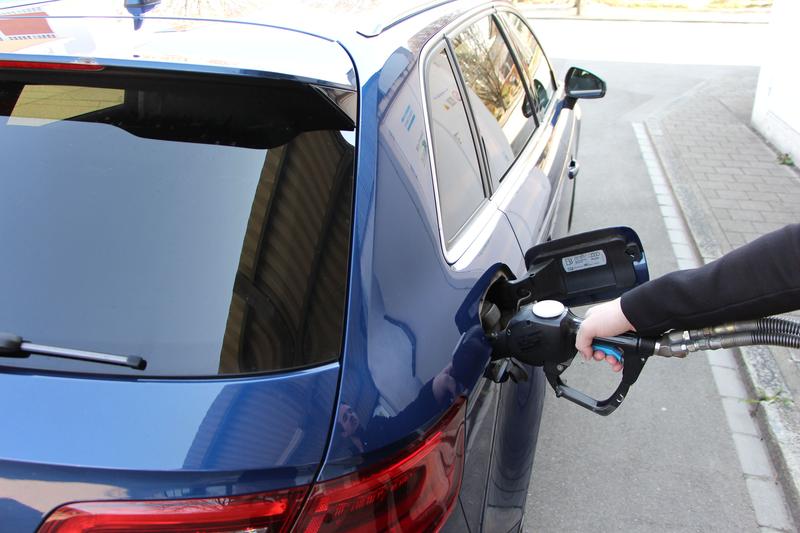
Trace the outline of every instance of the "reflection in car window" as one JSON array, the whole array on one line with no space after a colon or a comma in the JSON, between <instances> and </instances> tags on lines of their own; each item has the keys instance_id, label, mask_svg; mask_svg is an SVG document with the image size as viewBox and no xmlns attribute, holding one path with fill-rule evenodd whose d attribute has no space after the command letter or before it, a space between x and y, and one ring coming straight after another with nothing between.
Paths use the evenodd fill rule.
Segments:
<instances>
[{"instance_id":1,"label":"reflection in car window","mask_svg":"<svg viewBox=\"0 0 800 533\"><path fill-rule=\"evenodd\" d=\"M493 184L499 182L515 158L520 153L535 127L535 122L531 113L526 113L527 99L522 80L509 50L492 17L488 17L475 23L454 38L453 43L458 62L464 77L475 117L488 156Z\"/></svg>"},{"instance_id":2,"label":"reflection in car window","mask_svg":"<svg viewBox=\"0 0 800 533\"><path fill-rule=\"evenodd\" d=\"M446 243L451 243L464 225L476 210L484 198L477 156L464 105L446 52L443 50L433 56L428 66L427 84L434 155L443 232Z\"/></svg>"},{"instance_id":3,"label":"reflection in car window","mask_svg":"<svg viewBox=\"0 0 800 533\"><path fill-rule=\"evenodd\" d=\"M146 371L53 358L2 359L1 364L70 372L121 373L150 376L207 376L279 370L336 360L341 352L351 225L354 147L344 138L353 125L313 88L297 84L184 82L137 76L85 77L60 75L55 84L21 79L0 82L0 154L4 166L0 178L0 243L7 252L0 263L0 328L43 344L144 357L149 362Z\"/></svg>"},{"instance_id":4,"label":"reflection in car window","mask_svg":"<svg viewBox=\"0 0 800 533\"><path fill-rule=\"evenodd\" d=\"M549 64L540 46L527 25L516 15L512 13L503 13L502 15L515 41L520 61L524 64L536 103L536 111L538 119L542 122L546 110L552 98L555 88Z\"/></svg>"}]
</instances>

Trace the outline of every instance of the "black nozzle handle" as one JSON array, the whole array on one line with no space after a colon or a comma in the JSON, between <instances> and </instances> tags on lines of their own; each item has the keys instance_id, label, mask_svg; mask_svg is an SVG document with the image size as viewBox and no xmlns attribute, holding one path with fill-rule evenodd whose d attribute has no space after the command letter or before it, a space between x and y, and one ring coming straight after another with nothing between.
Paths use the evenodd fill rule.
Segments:
<instances>
[{"instance_id":1,"label":"black nozzle handle","mask_svg":"<svg viewBox=\"0 0 800 533\"><path fill-rule=\"evenodd\" d=\"M545 365L545 374L557 397L564 398L582 407L602 416L607 416L616 410L625 398L631 385L621 382L613 394L608 398L604 400L597 400L574 388L567 386L556 372L549 372L548 365Z\"/></svg>"},{"instance_id":2,"label":"black nozzle handle","mask_svg":"<svg viewBox=\"0 0 800 533\"><path fill-rule=\"evenodd\" d=\"M567 366L562 364L546 363L544 367L546 376L557 397L562 397L602 416L607 416L616 410L624 400L631 386L636 382L647 360L653 353L655 346L655 340L642 338L632 334L627 334L619 336L595 338L594 343L613 348L620 353L624 363L621 381L613 394L604 400L597 400L578 390L568 386L561 380L560 375Z\"/></svg>"}]
</instances>

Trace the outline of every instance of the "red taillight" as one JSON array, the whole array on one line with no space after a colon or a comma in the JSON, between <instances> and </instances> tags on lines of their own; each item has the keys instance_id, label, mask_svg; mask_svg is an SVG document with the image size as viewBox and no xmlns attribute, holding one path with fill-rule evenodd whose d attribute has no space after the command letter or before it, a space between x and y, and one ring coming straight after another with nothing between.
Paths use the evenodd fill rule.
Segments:
<instances>
[{"instance_id":1,"label":"red taillight","mask_svg":"<svg viewBox=\"0 0 800 533\"><path fill-rule=\"evenodd\" d=\"M50 62L25 61L5 60L0 60L0 68L11 69L26 69L49 70L66 70L89 71L102 71L104 67L95 63L72 63Z\"/></svg>"},{"instance_id":2,"label":"red taillight","mask_svg":"<svg viewBox=\"0 0 800 533\"><path fill-rule=\"evenodd\" d=\"M357 532L408 531L436 531L444 522L452 510L459 492L463 471L465 428L465 404L463 397L452 407L426 436L391 462L372 469L317 484L313 488L296 527L297 532L312 533L338 531Z\"/></svg>"},{"instance_id":3,"label":"red taillight","mask_svg":"<svg viewBox=\"0 0 800 533\"><path fill-rule=\"evenodd\" d=\"M293 531L308 533L342 531L361 533L391 531L437 531L448 517L456 501L463 473L465 436L465 401L461 397L425 436L392 460L369 469L314 485ZM102 533L125 532L149 533L172 532L237 532L286 531L291 527L308 489L300 487L262 494L231 497L177 500L84 502L62 506L48 516L38 533Z\"/></svg>"},{"instance_id":4,"label":"red taillight","mask_svg":"<svg viewBox=\"0 0 800 533\"><path fill-rule=\"evenodd\" d=\"M148 501L83 502L66 505L51 513L40 528L38 533L106 533L127 531L144 533L171 532L225 532L284 531L288 530L307 491L307 486L274 492L241 496L199 499Z\"/></svg>"}]
</instances>

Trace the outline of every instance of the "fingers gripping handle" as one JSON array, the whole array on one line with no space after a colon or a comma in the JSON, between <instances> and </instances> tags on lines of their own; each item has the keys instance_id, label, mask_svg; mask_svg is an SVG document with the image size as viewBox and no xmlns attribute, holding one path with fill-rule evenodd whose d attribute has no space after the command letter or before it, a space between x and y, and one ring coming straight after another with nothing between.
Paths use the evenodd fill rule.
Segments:
<instances>
[{"instance_id":1,"label":"fingers gripping handle","mask_svg":"<svg viewBox=\"0 0 800 533\"><path fill-rule=\"evenodd\" d=\"M598 343L594 343L592 346L593 350L602 352L607 356L611 356L615 358L619 363L624 363L623 352L619 349L613 346Z\"/></svg>"}]
</instances>

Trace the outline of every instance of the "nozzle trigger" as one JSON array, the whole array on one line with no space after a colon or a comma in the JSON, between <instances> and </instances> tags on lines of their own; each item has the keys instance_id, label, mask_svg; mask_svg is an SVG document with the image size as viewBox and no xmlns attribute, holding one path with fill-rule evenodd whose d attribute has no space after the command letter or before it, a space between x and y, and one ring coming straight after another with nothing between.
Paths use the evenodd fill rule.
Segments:
<instances>
[{"instance_id":1,"label":"nozzle trigger","mask_svg":"<svg viewBox=\"0 0 800 533\"><path fill-rule=\"evenodd\" d=\"M623 351L620 349L612 346L596 343L591 346L594 350L603 352L605 355L614 357L617 361L624 364Z\"/></svg>"}]
</instances>

